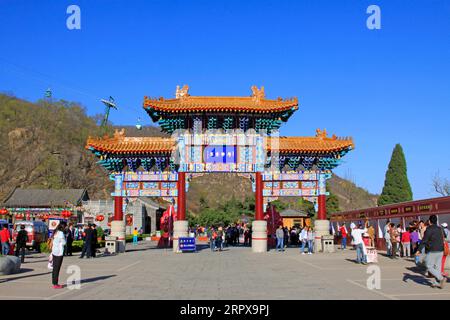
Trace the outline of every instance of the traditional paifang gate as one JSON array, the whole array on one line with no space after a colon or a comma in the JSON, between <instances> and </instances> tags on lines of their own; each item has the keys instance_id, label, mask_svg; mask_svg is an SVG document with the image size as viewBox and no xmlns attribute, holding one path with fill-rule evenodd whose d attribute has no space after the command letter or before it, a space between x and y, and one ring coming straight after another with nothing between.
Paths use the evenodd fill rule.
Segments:
<instances>
[{"instance_id":1,"label":"traditional paifang gate","mask_svg":"<svg viewBox=\"0 0 450 320\"><path fill-rule=\"evenodd\" d=\"M329 234L329 222L326 218L326 180L331 177L331 170L337 166L345 154L355 147L351 138L328 137L326 131L317 129L315 137L279 137L278 129L298 108L298 98L270 100L265 98L264 88L252 87L252 95L248 97L206 97L189 95L187 87L177 88L175 99L154 99L144 98L144 107L154 122L159 124L163 132L171 134L171 138L153 137L126 137L124 130L116 131L113 137L93 138L89 137L86 148L95 153L100 159L99 163L109 171L115 183L115 214L112 229L124 241L123 197L161 197L176 204L177 219L174 223L174 250L177 250L177 238L187 236L188 224L186 217L186 193L191 178L195 175L216 172L238 173L250 177L255 195L255 219L253 223L252 248L254 252L267 252L267 224L264 218L264 208L267 203L281 197L302 197L315 203L317 214L315 226L317 236ZM320 250L320 240L317 244Z\"/></svg>"}]
</instances>

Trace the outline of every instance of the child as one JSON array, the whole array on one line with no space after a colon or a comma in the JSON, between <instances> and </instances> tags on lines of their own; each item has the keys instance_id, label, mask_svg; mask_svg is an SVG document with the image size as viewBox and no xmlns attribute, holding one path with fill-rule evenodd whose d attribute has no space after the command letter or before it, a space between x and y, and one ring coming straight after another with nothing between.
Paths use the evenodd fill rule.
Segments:
<instances>
[{"instance_id":1,"label":"child","mask_svg":"<svg viewBox=\"0 0 450 320\"><path fill-rule=\"evenodd\" d=\"M135 227L133 233L133 245L137 245L138 243L138 237L139 231L138 233L137 227Z\"/></svg>"},{"instance_id":2,"label":"child","mask_svg":"<svg viewBox=\"0 0 450 320\"><path fill-rule=\"evenodd\" d=\"M403 256L409 258L411 254L411 234L409 229L406 230L406 231L402 233L401 242L402 242L403 252Z\"/></svg>"}]
</instances>

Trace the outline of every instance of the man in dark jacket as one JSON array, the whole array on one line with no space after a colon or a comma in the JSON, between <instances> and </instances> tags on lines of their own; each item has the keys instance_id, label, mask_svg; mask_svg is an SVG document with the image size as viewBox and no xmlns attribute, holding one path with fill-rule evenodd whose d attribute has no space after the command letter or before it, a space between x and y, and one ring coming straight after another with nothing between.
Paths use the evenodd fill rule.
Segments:
<instances>
[{"instance_id":1,"label":"man in dark jacket","mask_svg":"<svg viewBox=\"0 0 450 320\"><path fill-rule=\"evenodd\" d=\"M91 251L91 255L94 259L96 257L97 243L98 234L97 231L96 226L94 223L92 226L93 237L92 235Z\"/></svg>"},{"instance_id":2,"label":"man in dark jacket","mask_svg":"<svg viewBox=\"0 0 450 320\"><path fill-rule=\"evenodd\" d=\"M443 232L442 228L437 225L437 215L431 215L429 219L430 225L426 230L418 251L416 255L420 253L423 248L425 248L426 256L426 265L429 273L433 275L439 283L434 281L431 285L431 287L438 287L442 289L447 279L441 273L441 263L443 255L444 247L444 239Z\"/></svg>"},{"instance_id":3,"label":"man in dark jacket","mask_svg":"<svg viewBox=\"0 0 450 320\"><path fill-rule=\"evenodd\" d=\"M86 255L87 259L91 257L91 252L93 236L93 231L90 224L84 229L84 242L82 252L80 258L82 258Z\"/></svg>"},{"instance_id":4,"label":"man in dark jacket","mask_svg":"<svg viewBox=\"0 0 450 320\"><path fill-rule=\"evenodd\" d=\"M15 256L19 257L19 252L21 256L21 262L24 263L25 251L26 245L28 238L28 234L26 230L25 229L25 225L21 224L23 225L20 225L20 230L17 235L16 240L16 245Z\"/></svg>"},{"instance_id":5,"label":"man in dark jacket","mask_svg":"<svg viewBox=\"0 0 450 320\"><path fill-rule=\"evenodd\" d=\"M72 247L74 239L74 230L73 225L71 222L67 230L66 239L66 249L64 252L66 256L72 256Z\"/></svg>"}]
</instances>

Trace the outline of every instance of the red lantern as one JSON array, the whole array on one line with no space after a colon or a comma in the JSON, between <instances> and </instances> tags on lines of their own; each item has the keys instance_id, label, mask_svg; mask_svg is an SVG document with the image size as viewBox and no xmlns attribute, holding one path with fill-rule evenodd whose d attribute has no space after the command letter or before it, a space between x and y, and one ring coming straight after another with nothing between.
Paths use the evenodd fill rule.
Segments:
<instances>
[{"instance_id":1,"label":"red lantern","mask_svg":"<svg viewBox=\"0 0 450 320\"><path fill-rule=\"evenodd\" d=\"M126 225L128 226L132 226L133 224L133 216L131 215L126 215Z\"/></svg>"},{"instance_id":2,"label":"red lantern","mask_svg":"<svg viewBox=\"0 0 450 320\"><path fill-rule=\"evenodd\" d=\"M99 215L96 217L96 221L100 221L100 222L104 220L104 216L103 215Z\"/></svg>"},{"instance_id":3,"label":"red lantern","mask_svg":"<svg viewBox=\"0 0 450 320\"><path fill-rule=\"evenodd\" d=\"M63 210L61 213L62 217L67 218L71 217L71 215L72 215L70 211L66 210Z\"/></svg>"},{"instance_id":4,"label":"red lantern","mask_svg":"<svg viewBox=\"0 0 450 320\"><path fill-rule=\"evenodd\" d=\"M4 208L2 209L0 209L0 215L6 215L8 212L8 210Z\"/></svg>"}]
</instances>

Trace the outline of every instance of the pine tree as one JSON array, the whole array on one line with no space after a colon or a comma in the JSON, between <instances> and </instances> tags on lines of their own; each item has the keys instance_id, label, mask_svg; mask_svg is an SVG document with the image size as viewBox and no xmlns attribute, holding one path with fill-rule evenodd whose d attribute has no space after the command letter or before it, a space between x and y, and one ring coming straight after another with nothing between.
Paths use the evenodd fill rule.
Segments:
<instances>
[{"instance_id":1,"label":"pine tree","mask_svg":"<svg viewBox=\"0 0 450 320\"><path fill-rule=\"evenodd\" d=\"M412 194L411 187L408 180L407 173L407 167L405 157L401 145L397 144L394 149L389 164L386 174L384 186L381 194L378 200L378 205L383 205L407 201L412 201Z\"/></svg>"}]
</instances>

